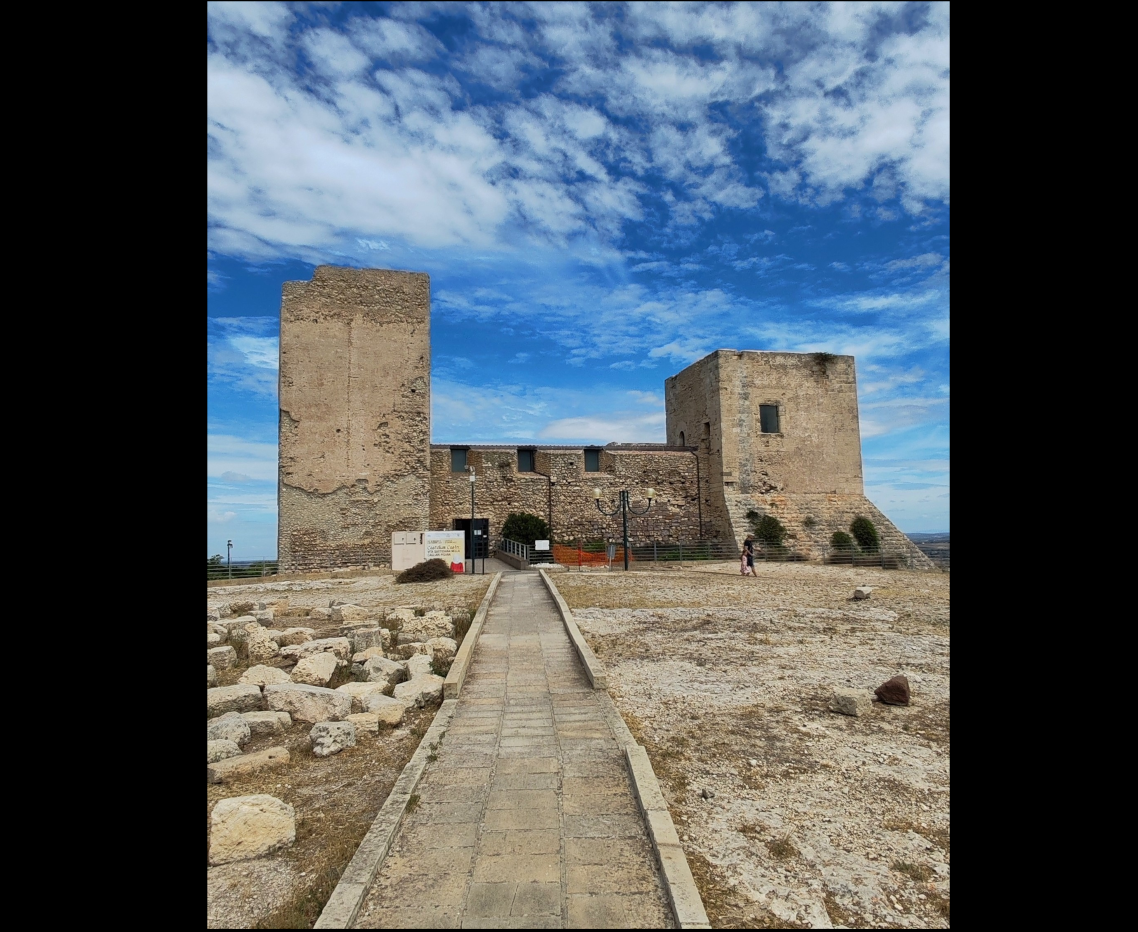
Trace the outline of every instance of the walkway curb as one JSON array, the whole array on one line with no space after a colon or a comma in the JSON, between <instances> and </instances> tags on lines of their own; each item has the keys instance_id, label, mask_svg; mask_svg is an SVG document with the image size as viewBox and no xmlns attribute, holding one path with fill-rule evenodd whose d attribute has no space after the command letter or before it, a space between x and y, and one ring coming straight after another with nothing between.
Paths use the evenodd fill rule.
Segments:
<instances>
[{"instance_id":1,"label":"walkway curb","mask_svg":"<svg viewBox=\"0 0 1138 932\"><path fill-rule=\"evenodd\" d=\"M489 609L503 574L499 571L494 577L478 609L471 625L444 681L443 700L457 700L473 657L475 647Z\"/></svg>"},{"instance_id":2,"label":"walkway curb","mask_svg":"<svg viewBox=\"0 0 1138 932\"><path fill-rule=\"evenodd\" d=\"M603 667L583 637L573 618L569 607L544 569L539 569L538 573L555 603L572 644L594 689L599 690L607 690L607 678Z\"/></svg>"},{"instance_id":3,"label":"walkway curb","mask_svg":"<svg viewBox=\"0 0 1138 932\"><path fill-rule=\"evenodd\" d=\"M405 767L345 870L314 926L319 929L348 929L354 924L363 900L401 825L411 798L420 780L431 755L438 747L455 712L459 694L490 605L502 576L501 571L493 578L444 682L444 701L412 757Z\"/></svg>"},{"instance_id":4,"label":"walkway curb","mask_svg":"<svg viewBox=\"0 0 1138 932\"><path fill-rule=\"evenodd\" d=\"M711 929L708 918L669 811L645 748L637 743L608 693L605 674L580 632L566 603L544 571L538 571L557 606L570 637L595 688L604 692L599 696L606 720L615 739L625 752L630 779L661 869L662 877L679 929ZM598 672L596 678L590 663L594 664Z\"/></svg>"},{"instance_id":5,"label":"walkway curb","mask_svg":"<svg viewBox=\"0 0 1138 932\"><path fill-rule=\"evenodd\" d=\"M314 927L318 929L348 929L354 924L365 896L403 821L412 795L417 787L431 755L439 745L456 710L457 700L445 700L412 757L403 770L353 857L346 868Z\"/></svg>"}]
</instances>

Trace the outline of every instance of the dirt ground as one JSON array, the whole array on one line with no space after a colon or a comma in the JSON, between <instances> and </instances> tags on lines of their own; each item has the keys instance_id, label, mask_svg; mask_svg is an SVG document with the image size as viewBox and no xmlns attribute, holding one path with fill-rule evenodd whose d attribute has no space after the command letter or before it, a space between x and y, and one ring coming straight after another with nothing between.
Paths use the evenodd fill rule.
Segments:
<instances>
[{"instance_id":1,"label":"dirt ground","mask_svg":"<svg viewBox=\"0 0 1138 932\"><path fill-rule=\"evenodd\" d=\"M296 842L286 850L260 859L216 866L207 866L207 928L311 928L348 863L435 715L436 707L408 713L400 727L358 737L356 746L324 759L311 754L310 724L295 722L284 735L254 737L242 750L247 753L282 745L290 751L290 764L285 768L220 785L207 785L207 852L210 815L216 803L225 798L265 793L292 805L296 812ZM207 587L207 605L212 609L225 602L289 600L288 612L273 619L275 627L307 626L315 628L315 637L339 636L344 629L337 623L314 623L306 616L311 607L328 606L331 599L363 605L379 617L395 608L466 610L472 618L491 582L492 576L457 576L441 582L394 585L392 575L377 573L344 577ZM242 657L237 667L218 673L219 686L234 684L249 665ZM347 680L347 668L339 671L330 686Z\"/></svg>"},{"instance_id":2,"label":"dirt ground","mask_svg":"<svg viewBox=\"0 0 1138 932\"><path fill-rule=\"evenodd\" d=\"M553 577L589 643L608 671L610 692L637 740L644 744L662 785L713 927L948 928L949 922L949 574L799 564L761 564L757 579L741 578L734 563L688 572L559 574ZM874 702L869 716L849 717L827 710L832 689L843 685L871 691L898 672L907 676L913 695L907 708ZM875 587L870 600L852 601L853 589L861 584Z\"/></svg>"}]
</instances>

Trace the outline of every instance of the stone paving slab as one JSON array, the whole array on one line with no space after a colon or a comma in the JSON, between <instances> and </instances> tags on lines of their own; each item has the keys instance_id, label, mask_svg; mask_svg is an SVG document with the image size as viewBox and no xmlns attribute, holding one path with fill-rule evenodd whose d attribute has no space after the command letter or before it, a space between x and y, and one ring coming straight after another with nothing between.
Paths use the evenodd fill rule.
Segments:
<instances>
[{"instance_id":1,"label":"stone paving slab","mask_svg":"<svg viewBox=\"0 0 1138 932\"><path fill-rule=\"evenodd\" d=\"M418 805L408 813L361 903L355 928L673 928L677 927L630 777L621 732L615 734L605 695L594 691L549 592L537 574L504 575L485 618L449 727L417 787Z\"/></svg>"}]
</instances>

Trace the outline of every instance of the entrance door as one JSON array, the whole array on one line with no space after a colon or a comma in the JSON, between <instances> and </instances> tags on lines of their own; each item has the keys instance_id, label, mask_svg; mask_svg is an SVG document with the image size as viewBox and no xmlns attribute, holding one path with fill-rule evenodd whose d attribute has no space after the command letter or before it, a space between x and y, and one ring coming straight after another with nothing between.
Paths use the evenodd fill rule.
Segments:
<instances>
[{"instance_id":1,"label":"entrance door","mask_svg":"<svg viewBox=\"0 0 1138 932\"><path fill-rule=\"evenodd\" d=\"M486 559L489 555L489 518L474 518L473 523L473 536L471 532L471 518L454 518L453 523L453 529L463 531L465 535L466 551L469 559Z\"/></svg>"}]
</instances>

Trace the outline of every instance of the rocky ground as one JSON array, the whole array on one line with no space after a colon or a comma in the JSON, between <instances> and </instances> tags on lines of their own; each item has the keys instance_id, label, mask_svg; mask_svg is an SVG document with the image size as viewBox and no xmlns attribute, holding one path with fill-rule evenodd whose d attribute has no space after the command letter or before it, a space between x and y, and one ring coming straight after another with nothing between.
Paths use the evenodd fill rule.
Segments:
<instances>
[{"instance_id":1,"label":"rocky ground","mask_svg":"<svg viewBox=\"0 0 1138 932\"><path fill-rule=\"evenodd\" d=\"M868 927L947 928L949 923L949 578L947 574L799 564L760 564L757 579L741 578L734 563L677 573L559 573L553 577L586 637L608 672L611 693L636 738L644 744L661 781L713 927ZM871 698L875 688L898 673L907 676L913 695L907 707L872 702L867 714L853 718L827 709L835 687L858 688ZM869 600L852 601L855 586L873 586Z\"/></svg>"},{"instance_id":2,"label":"rocky ground","mask_svg":"<svg viewBox=\"0 0 1138 932\"><path fill-rule=\"evenodd\" d=\"M207 928L310 928L434 716L438 703L428 708L409 708L397 728L361 729L354 745L325 758L314 755L310 735L313 724L294 720L281 733L253 735L240 750L246 759L271 747L288 749L288 765L207 786ZM277 606L273 619L262 623L280 629L310 627L312 639L333 639L350 633L352 627L327 617L331 601L355 605L377 620L398 609L447 612L472 618L493 577L460 575L440 582L395 585L391 574L370 573L345 577L208 586L207 611L225 621L267 602ZM219 801L261 794L281 801L295 812L295 842L266 856L223 864L209 864L208 854L212 815ZM253 665L239 643L237 663L215 673L218 686L233 685ZM328 684L331 688L349 680L349 667L340 668ZM280 654L266 662L286 672L291 666Z\"/></svg>"}]
</instances>

